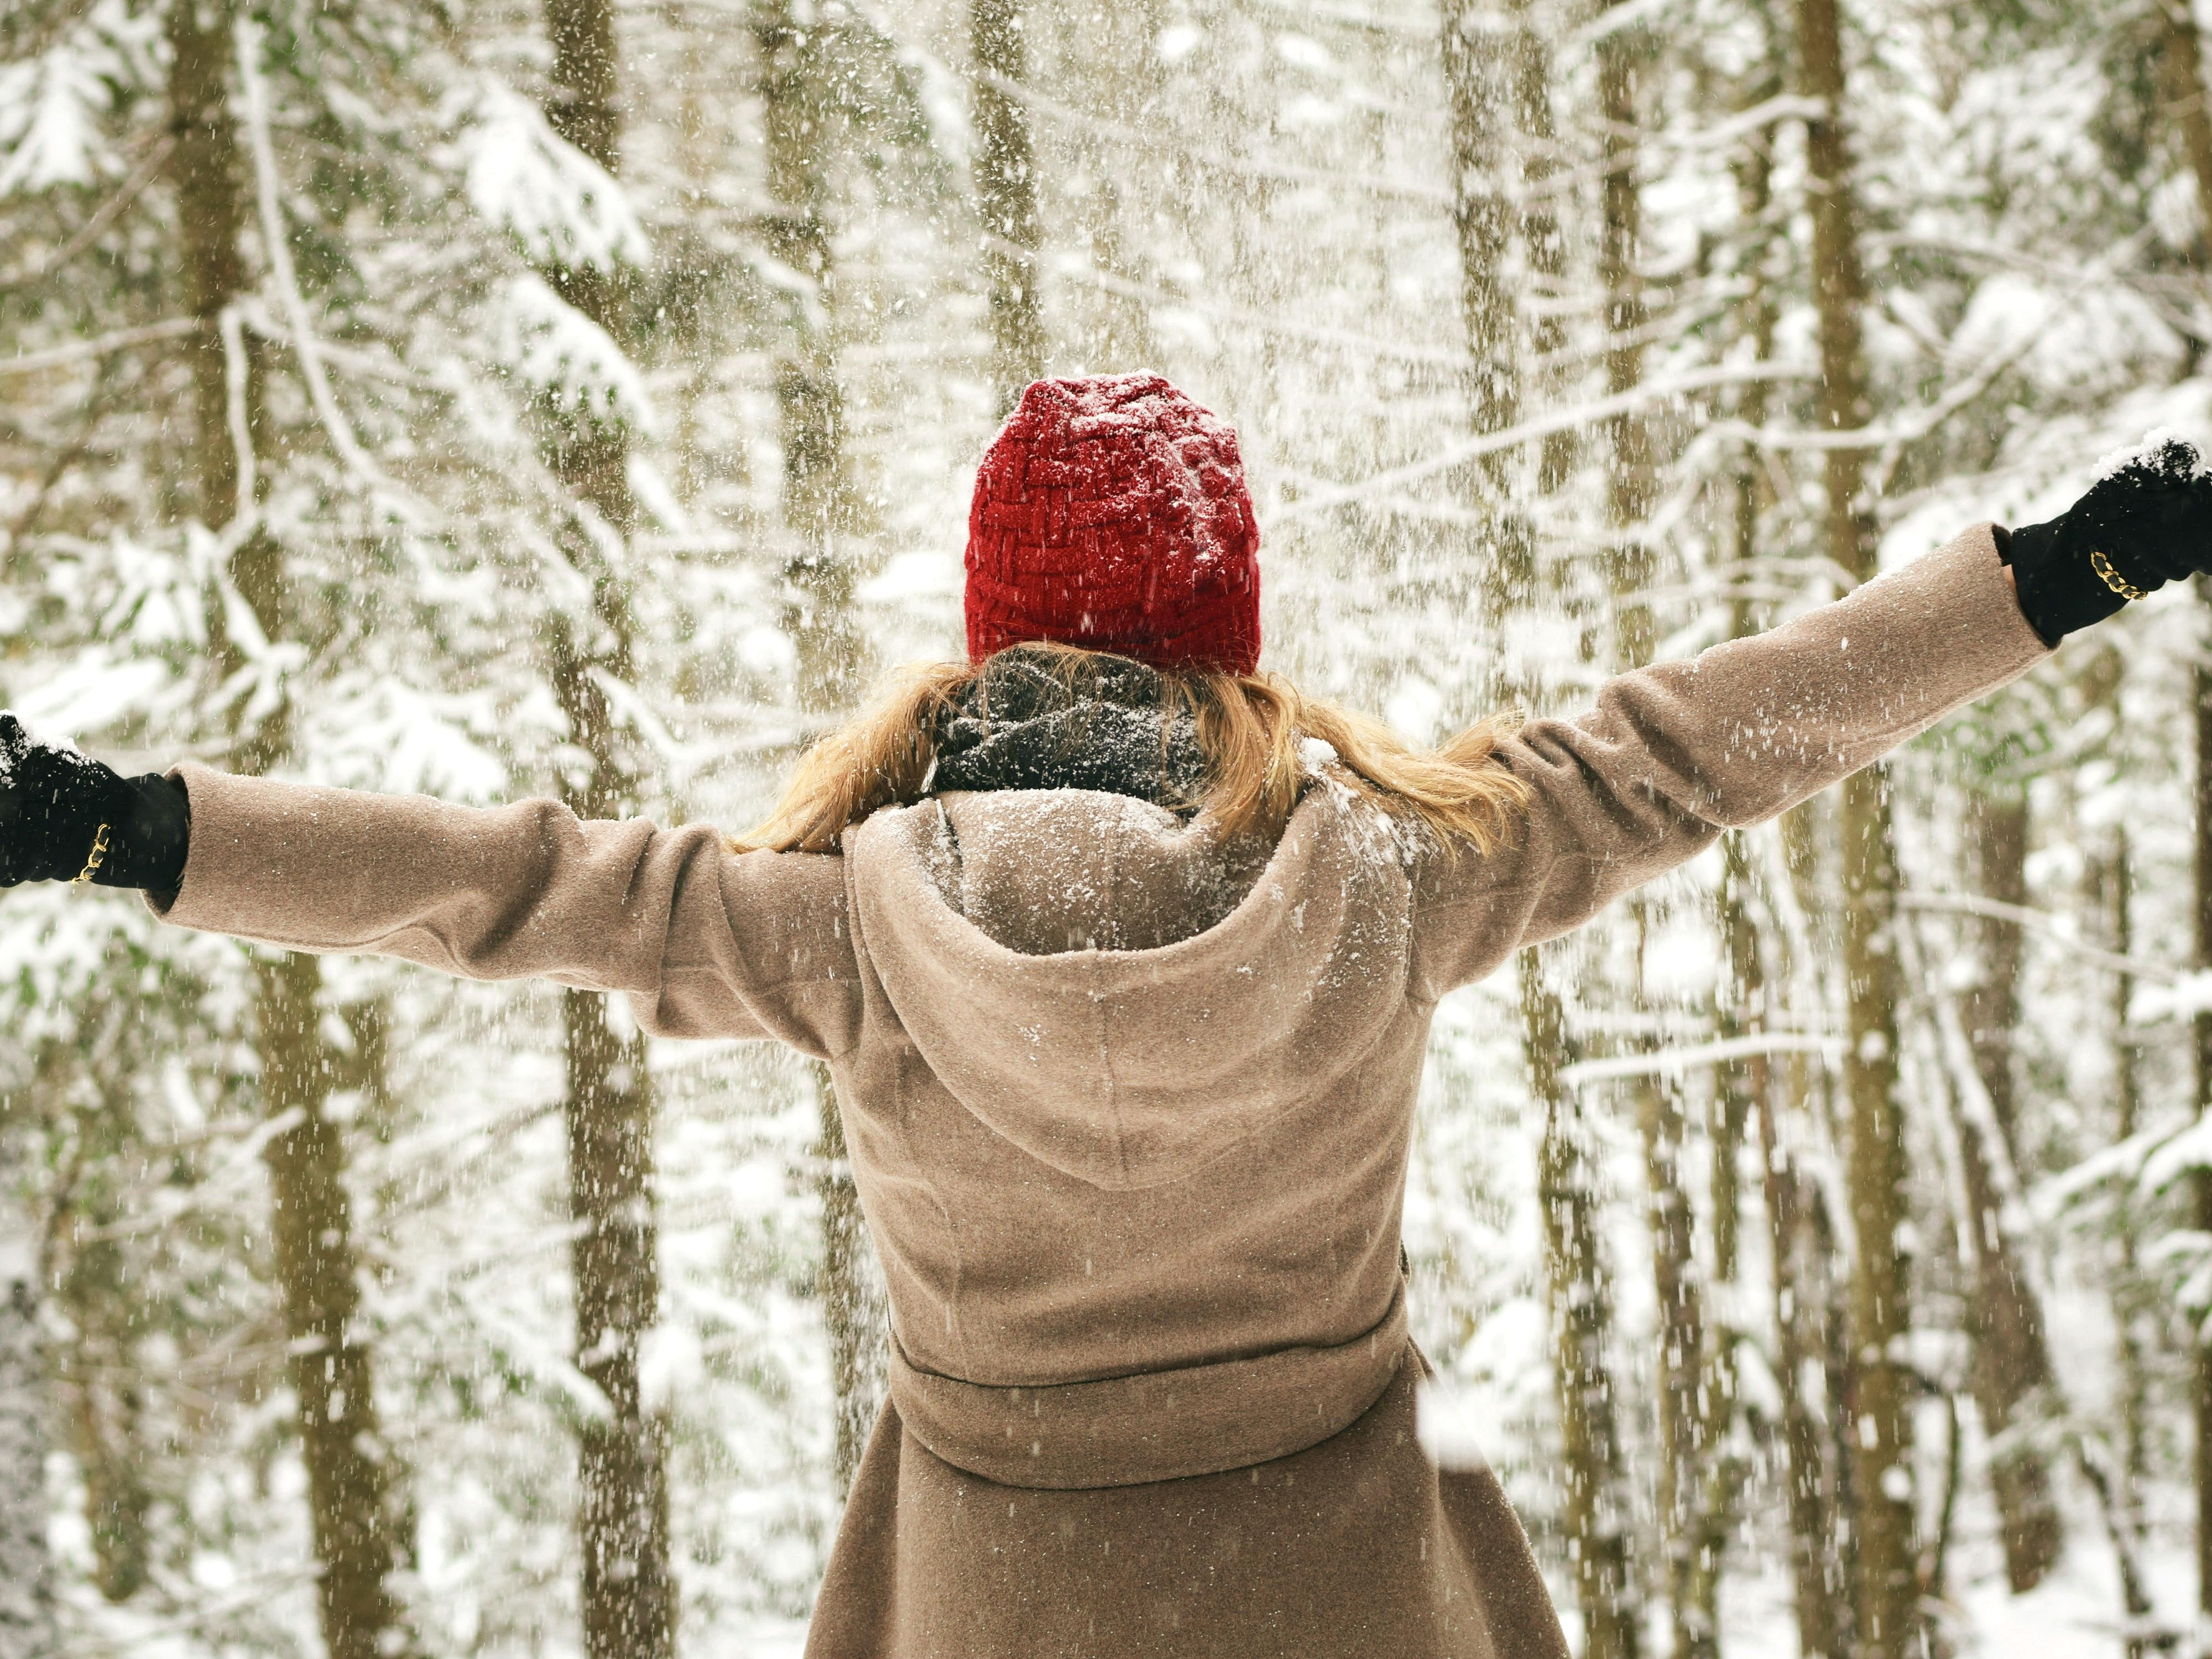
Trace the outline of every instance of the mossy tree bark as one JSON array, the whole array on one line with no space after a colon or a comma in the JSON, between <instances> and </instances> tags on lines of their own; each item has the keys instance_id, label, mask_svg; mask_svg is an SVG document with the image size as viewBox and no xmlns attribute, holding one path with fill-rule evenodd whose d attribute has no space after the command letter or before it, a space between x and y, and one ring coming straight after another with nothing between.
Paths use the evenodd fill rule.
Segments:
<instances>
[{"instance_id":1,"label":"mossy tree bark","mask_svg":"<svg viewBox=\"0 0 2212 1659\"><path fill-rule=\"evenodd\" d=\"M1550 58L1544 43L1518 11L1501 14L1458 0L1443 8L1439 52L1449 116L1454 225L1460 258L1460 299L1468 360L1462 377L1471 428L1479 435L1510 429L1522 417L1524 339L1533 326L1522 301L1512 260L1516 241L1528 270L1556 266L1559 239L1548 203L1523 208L1532 173L1540 174L1551 166ZM1496 622L1535 596L1535 548L1531 518L1514 499L1518 461L1515 451L1497 449L1462 470L1455 482L1459 495L1483 512L1487 520L1478 549L1482 565L1479 588ZM1533 327L1526 347L1540 355L1556 346L1556 319L1545 315ZM1540 466L1539 490L1556 489L1565 476ZM1526 691L1498 683L1489 688L1494 702Z\"/></svg>"},{"instance_id":2,"label":"mossy tree bark","mask_svg":"<svg viewBox=\"0 0 2212 1659\"><path fill-rule=\"evenodd\" d=\"M2053 1375L2039 1299L2026 1283L2004 1214L2005 1192L1996 1173L1998 1158L2016 1167L2013 1036L2020 1018L2021 929L2017 922L1987 916L1977 921L1982 979L1966 1000L1966 1013L1978 1073L1990 1100L2002 1146L1986 1147L1979 1124L1969 1125L1960 1139L1976 1290L1968 1328L1973 1341L1972 1385L1985 1430L2000 1445L1990 1471L2010 1588L2019 1595L2039 1583L2057 1559L2064 1538L2045 1458L2027 1434ZM1987 793L1978 801L1969 826L1976 886L1983 896L2014 906L2025 903L2029 818L2025 791Z\"/></svg>"},{"instance_id":3,"label":"mossy tree bark","mask_svg":"<svg viewBox=\"0 0 2212 1659\"><path fill-rule=\"evenodd\" d=\"M281 1290L318 1565L317 1590L324 1643L331 1659L390 1659L412 1644L388 1578L408 1549L401 1473L379 1437L372 1353L361 1328L359 1276L342 1129L324 1114L332 1077L343 1060L323 1037L320 964L313 957L265 953L256 956L255 1035L264 1111L287 1124L265 1148L273 1205L274 1266ZM185 307L198 326L187 339L193 460L200 516L211 526L229 522L240 507L240 440L260 447L269 441L255 362L229 362L222 318L248 291L240 242L247 220L239 137L229 100L235 66L233 9L225 0L179 0L167 20L173 148L167 168L177 198ZM228 574L266 639L281 640L294 633L280 546L258 529L236 544ZM236 769L259 774L283 762L289 750L287 712L281 707L253 730L240 733L230 760ZM235 644L218 640L222 670L233 672L245 661ZM243 379L244 433L233 433L234 379Z\"/></svg>"},{"instance_id":4,"label":"mossy tree bark","mask_svg":"<svg viewBox=\"0 0 2212 1659\"><path fill-rule=\"evenodd\" d=\"M663 1659L674 1651L677 1586L670 1559L665 1421L642 1397L639 1347L659 1316L658 1222L654 1183L654 1097L644 1037L614 1024L604 994L568 988L561 994L576 1364L605 1399L607 1412L579 1427L579 1534L584 1648L590 1659ZM563 804L583 818L616 817L641 807L644 769L602 688L634 674L629 573L609 562L608 547L625 543L636 518L628 478L630 437L620 423L550 406L540 413L544 445L554 470L577 505L579 520L563 529L562 548L591 583L587 608L552 620L546 645L552 688L582 763L563 768L559 786ZM557 133L611 173L620 171L619 51L610 0L546 0L544 21L554 55L546 116ZM558 267L546 273L568 302L621 343L633 339L626 273L601 265Z\"/></svg>"},{"instance_id":5,"label":"mossy tree bark","mask_svg":"<svg viewBox=\"0 0 2212 1659\"><path fill-rule=\"evenodd\" d=\"M1681 1169L1688 1128L1680 1087L1654 1074L1638 1078L1632 1092L1644 1153L1647 1211L1661 1336L1657 1358L1660 1524L1666 1543L1664 1580L1675 1652L1685 1659L1714 1659L1717 1654L1719 1564L1727 1529L1713 1521L1722 1495L1713 1463L1717 1425L1725 1421L1709 1353L1704 1276L1696 1246L1697 1218ZM1639 261L1642 224L1642 72L1652 52L1648 33L1632 24L1607 32L1598 43L1597 87L1604 167L1600 193L1598 273L1605 297L1607 390L1616 397L1633 393L1644 379L1643 336L1648 319ZM1607 422L1608 513L1613 538L1606 568L1613 604L1615 666L1628 671L1650 661L1657 635L1648 592L1655 565L1644 527L1655 495L1654 436L1644 415L1625 410ZM1641 896L1632 905L1637 930L1635 1006L1647 1006L1642 967L1652 914Z\"/></svg>"},{"instance_id":6,"label":"mossy tree bark","mask_svg":"<svg viewBox=\"0 0 2212 1659\"><path fill-rule=\"evenodd\" d=\"M109 1601L125 1602L145 1585L153 1551L149 1523L153 1506L143 1430L145 1393L138 1343L148 1321L143 1299L135 1293L133 1265L116 1231L122 1212L112 1186L97 1173L125 1141L133 1104L125 1069L141 1059L122 1039L134 1011L129 1000L103 988L77 1000L75 1041L42 1044L29 1085L19 1097L49 1121L70 1125L60 1141L43 1253L45 1281L71 1334L53 1356L52 1371L60 1419L80 1471L94 1587Z\"/></svg>"},{"instance_id":7,"label":"mossy tree bark","mask_svg":"<svg viewBox=\"0 0 2212 1659\"><path fill-rule=\"evenodd\" d=\"M2076 1457L2104 1509L2106 1528L2118 1558L2124 1609L2129 1618L2124 1659L2139 1659L2174 1644L2171 1632L2160 1632L2142 1568L2145 1519L2142 1504L2150 1455L2148 1418L2152 1385L2151 1359L2170 1316L2169 1298L2144 1270L2139 1251L2145 1219L2133 1183L2124 1180L2114 1183L2106 1285L2116 1337L2113 1400L2118 1422L2110 1435L2085 1437L2076 1443ZM2105 947L2123 959L2133 951L2134 854L2128 825L2121 821L2093 841L2083 883L2084 906L2103 921ZM2136 977L2118 971L2112 976L2105 1006L2112 1066L2112 1143L2124 1146L2141 1129L2142 1081L2130 1013ZM2108 638L2082 665L2079 683L2089 705L2115 717L2118 714L2128 660L2124 646Z\"/></svg>"},{"instance_id":8,"label":"mossy tree bark","mask_svg":"<svg viewBox=\"0 0 2212 1659\"><path fill-rule=\"evenodd\" d=\"M1741 1405L1737 1349L1749 1336L1729 1310L1746 1307L1739 1290L1716 1297L1705 1382L1707 1418L1706 1497L1690 1569L1689 1602L1700 1609L1717 1608L1719 1577L1748 1472L1742 1456L1727 1450ZM1753 1120L1771 1118L1778 1080L1770 1055L1754 1054L1717 1066L1708 1117L1712 1225L1712 1279L1716 1287L1736 1287L1741 1277L1742 1185L1741 1166ZM1771 1026L1777 988L1769 979L1752 846L1744 831L1723 837L1723 866L1716 912L1723 967L1714 1005L1715 1034L1723 1042L1756 1038ZM1771 355L1778 313L1770 253L1772 159L1770 129L1753 133L1733 163L1738 208L1737 270L1748 287L1734 323L1753 362L1763 364ZM1746 443L1733 455L1723 491L1724 534L1718 545L1724 581L1743 581L1762 553L1762 524L1774 492L1754 447ZM1739 108L1754 109L1778 94L1784 77L1773 21L1764 5L1752 7L1765 50L1738 91ZM1793 1480L1790 1425L1807 1383L1801 1368L1780 1382L1784 1479ZM1735 413L1747 427L1757 428L1767 416L1766 382L1753 378L1736 394ZM1739 590L1729 606L1729 636L1747 637L1760 627L1759 608ZM1822 1547L1826 1529L1802 1539L1793 1529L1801 1516L1791 1507L1793 1559ZM1785 1261L1779 1233L1771 1233L1772 1267ZM1815 1641L1803 1645L1808 1655L1823 1651Z\"/></svg>"},{"instance_id":9,"label":"mossy tree bark","mask_svg":"<svg viewBox=\"0 0 2212 1659\"><path fill-rule=\"evenodd\" d=\"M1776 1383L1794 1606L1800 1649L1806 1659L1848 1659L1850 1618L1836 1545L1838 1506L1825 1415L1826 1318L1832 1306L1820 1194L1792 1156L1783 1125L1810 1122L1810 1069L1804 1055L1793 1055L1778 1068L1765 1055L1723 1066L1717 1083L1712 1179L1716 1195L1735 1191L1735 1158L1755 1116L1770 1265L1771 1312L1778 1342L1772 1373ZM1758 885L1744 834L1726 836L1720 920L1725 969L1717 1024L1723 1038L1753 1035L1766 1025L1787 982L1770 981L1752 902ZM1771 359L1778 313L1771 267L1773 160L1770 134L1762 132L1746 148L1734 167L1748 295L1741 318L1755 362ZM1746 578L1762 553L1761 523L1773 495L1769 472L1748 444L1737 454L1729 483L1729 559L1738 580ZM1763 6L1758 15L1770 42L1767 67L1744 87L1741 104L1752 108L1780 94L1784 80L1775 21ZM1770 405L1766 382L1753 379L1737 393L1736 415L1750 428L1765 423ZM1731 606L1731 636L1756 632L1754 606L1740 598ZM1717 1243L1735 1229L1716 1224ZM1734 1257L1731 1248L1716 1251L1722 1262Z\"/></svg>"},{"instance_id":10,"label":"mossy tree bark","mask_svg":"<svg viewBox=\"0 0 2212 1659\"><path fill-rule=\"evenodd\" d=\"M2203 1309L2191 1312L2196 1323L2191 1389L2195 1437L2196 1544L2200 1626L2212 1626L2212 1338L2206 1334L2212 1319ZM2212 969L2212 669L2200 664L2193 672L2195 708L2196 821L2194 854L2194 940L2198 969ZM2194 1101L2200 1118L2212 1113L2212 1013L2198 1013L2192 1024ZM2212 1234L2212 1167L2194 1170L2190 1182L2193 1226ZM2212 593L2200 580L2198 594L2212 606Z\"/></svg>"},{"instance_id":11,"label":"mossy tree bark","mask_svg":"<svg viewBox=\"0 0 2212 1659\"><path fill-rule=\"evenodd\" d=\"M1759 1127L1765 1172L1763 1184L1772 1256L1772 1311L1778 1340L1775 1375L1780 1396L1795 1610L1802 1659L1851 1659L1854 1618L1848 1571L1838 1547L1845 1494L1841 1460L1832 1455L1820 1384L1833 1397L1836 1326L1826 1315L1837 1298L1828 1279L1835 1233L1820 1188L1790 1155L1780 1128L1784 1117L1802 1123L1809 1115L1810 1068L1800 1056L1788 1066L1788 1088L1762 1097Z\"/></svg>"},{"instance_id":12,"label":"mossy tree bark","mask_svg":"<svg viewBox=\"0 0 2212 1659\"><path fill-rule=\"evenodd\" d=\"M1895 941L1897 883L1887 768L1876 765L1844 782L1840 817L1844 878L1843 951L1846 984L1847 1186L1856 1243L1850 1298L1855 1449L1851 1540L1857 1564L1857 1638L1863 1659L1901 1659L1911 1648L1918 1620L1907 1340L1911 1320L1911 1270L1905 1249L1906 1146L1898 1066L1899 976ZM1861 314L1869 292L1859 249L1860 216L1844 122L1849 92L1838 0L1796 0L1800 88L1821 110L1806 122L1808 188L1813 226L1813 281L1819 319L1821 424L1837 433L1863 428L1870 409ZM1826 451L1825 551L1851 581L1869 580L1876 572L1877 532L1864 498L1865 451L1849 446Z\"/></svg>"},{"instance_id":13,"label":"mossy tree bark","mask_svg":"<svg viewBox=\"0 0 2212 1659\"><path fill-rule=\"evenodd\" d=\"M1639 1638L1630 1565L1625 1467L1608 1353L1613 1303L1582 1101L1559 1076L1572 1056L1565 1008L1548 968L1564 947L1522 951L1518 962L1524 1055L1532 1097L1546 1114L1539 1171L1554 1386L1567 1496L1564 1520L1588 1659L1634 1659ZM1471 426L1480 434L1504 431L1521 415L1523 316L1510 280L1509 259L1516 234L1527 239L1530 264L1555 265L1559 251L1556 224L1547 216L1532 226L1515 208L1514 172L1549 167L1552 137L1548 54L1540 38L1517 15L1505 24L1469 5L1446 6L1439 48L1449 105L1462 305L1470 360L1466 376ZM1516 460L1500 450L1458 481L1464 497L1494 516L1480 586L1494 628L1535 598L1534 538L1510 498ZM1499 676L1490 689L1494 700L1532 698L1540 688L1508 684ZM1540 465L1539 489L1554 488L1560 480Z\"/></svg>"},{"instance_id":14,"label":"mossy tree bark","mask_svg":"<svg viewBox=\"0 0 2212 1659\"><path fill-rule=\"evenodd\" d=\"M1487 8L1455 0L1444 7L1440 40L1452 152L1453 219L1459 252L1461 307L1470 361L1464 378L1474 429L1481 434L1504 431L1520 417L1522 318L1518 301L1508 280L1508 257L1519 225L1516 208L1513 37L1497 26L1503 20ZM1510 461L1501 451L1486 459L1492 483L1503 489Z\"/></svg>"},{"instance_id":15,"label":"mossy tree bark","mask_svg":"<svg viewBox=\"0 0 2212 1659\"><path fill-rule=\"evenodd\" d=\"M1021 95L1029 63L1021 0L971 0L969 16L976 134L975 185L984 236L983 260L993 346L993 372L1000 416L1012 410L1025 386L1043 374L1046 350L1038 258L1041 240L1034 149L1027 110Z\"/></svg>"},{"instance_id":16,"label":"mossy tree bark","mask_svg":"<svg viewBox=\"0 0 2212 1659\"><path fill-rule=\"evenodd\" d=\"M2160 0L2165 21L2163 56L2173 120L2194 181L2199 220L2199 265L2212 264L2212 106L2209 106L2201 33L2187 0ZM2193 1349L2192 1403L2195 1436L2196 1544L2200 1625L2212 1629L2212 1335L2208 1335L2209 1321L2200 1312ZM2198 966L2212 966L2212 673L2200 666L2193 674L2197 713L2196 751L2195 937ZM2193 1023L2194 1098L2200 1115L2212 1109L2212 1015L2199 1014ZM2191 1177L2191 1204L2196 1229L2212 1232L2212 1169L2199 1169ZM2198 582L2199 596L2212 604L2212 592Z\"/></svg>"},{"instance_id":17,"label":"mossy tree bark","mask_svg":"<svg viewBox=\"0 0 2212 1659\"><path fill-rule=\"evenodd\" d=\"M1539 1200L1544 1227L1547 1302L1565 1488L1564 1528L1568 1540L1571 1573L1583 1622L1583 1659L1634 1659L1640 1649L1639 1606L1631 1566L1625 1468L1608 1349L1613 1324L1613 1296L1599 1219L1601 1197L1593 1181L1589 1130L1579 1097L1559 1074L1577 1057L1563 1003L1551 977L1551 959L1561 954L1558 947L1525 949L1518 957L1523 1039L1532 1094L1546 1115L1539 1156Z\"/></svg>"},{"instance_id":18,"label":"mossy tree bark","mask_svg":"<svg viewBox=\"0 0 2212 1659\"><path fill-rule=\"evenodd\" d=\"M854 538L860 525L847 448L835 336L836 274L827 219L829 141L842 115L817 37L802 27L790 0L762 0L753 18L762 69L771 213L767 227L771 246L783 263L813 283L810 303L795 307L775 368L784 465L782 516L793 550L785 564L786 629L797 647L797 700L811 729L824 728L854 707L862 690L868 659L854 614ZM883 1395L887 1326L869 1255L833 1079L825 1066L811 1066L821 1127L815 1150L815 1183L823 1231L817 1288L830 1342L835 1400L834 1466L840 1492L849 1488Z\"/></svg>"},{"instance_id":19,"label":"mossy tree bark","mask_svg":"<svg viewBox=\"0 0 2212 1659\"><path fill-rule=\"evenodd\" d=\"M47 1367L40 1334L41 1231L33 1206L30 1134L13 1102L0 1103L0 1659L38 1659L55 1650L56 1637L46 1496L46 1461L51 1436Z\"/></svg>"},{"instance_id":20,"label":"mossy tree bark","mask_svg":"<svg viewBox=\"0 0 2212 1659\"><path fill-rule=\"evenodd\" d=\"M1643 380L1646 305L1638 263L1642 228L1640 73L1650 56L1650 39L1642 28L1632 24L1604 33L1598 45L1598 98L1603 160L1598 243L1598 274L1605 296L1607 391L1616 398L1634 392ZM1630 669L1650 662L1655 644L1653 613L1644 596L1653 565L1644 526L1656 492L1652 433L1644 414L1626 410L1607 422L1608 514L1615 538L1606 574L1614 602L1615 649L1619 667Z\"/></svg>"},{"instance_id":21,"label":"mossy tree bark","mask_svg":"<svg viewBox=\"0 0 2212 1659\"><path fill-rule=\"evenodd\" d=\"M1510 0L1515 25L1510 41L1513 106L1521 153L1521 229L1525 250L1528 291L1534 310L1527 325L1528 344L1538 367L1533 380L1548 395L1555 395L1566 386L1574 371L1564 362L1566 331L1559 301L1565 297L1566 247L1555 204L1555 183L1561 164L1553 104L1553 65L1550 40L1531 15L1532 0ZM1577 449L1577 434L1565 428L1540 441L1536 484L1540 494L1551 494L1565 485Z\"/></svg>"},{"instance_id":22,"label":"mossy tree bark","mask_svg":"<svg viewBox=\"0 0 2212 1659\"><path fill-rule=\"evenodd\" d=\"M343 1129L325 1111L341 1060L321 1039L320 965L313 957L289 953L256 960L264 1105L295 1121L270 1142L265 1156L276 1201L271 1237L284 1310L321 1573L326 1644L333 1659L391 1659L404 1632L385 1582L400 1544L401 1519L392 1462L380 1438L370 1352L361 1334L360 1266L352 1245Z\"/></svg>"}]
</instances>

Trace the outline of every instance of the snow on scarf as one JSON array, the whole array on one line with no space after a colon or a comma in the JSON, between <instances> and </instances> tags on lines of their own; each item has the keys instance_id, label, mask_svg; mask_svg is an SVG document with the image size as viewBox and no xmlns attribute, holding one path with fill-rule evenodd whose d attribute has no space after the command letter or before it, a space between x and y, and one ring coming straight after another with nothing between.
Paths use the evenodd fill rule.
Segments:
<instances>
[{"instance_id":1,"label":"snow on scarf","mask_svg":"<svg viewBox=\"0 0 2212 1659\"><path fill-rule=\"evenodd\" d=\"M940 714L935 732L936 764L931 787L934 792L1055 788L1093 790L1133 796L1186 815L1195 811L1206 786L1206 768L1190 712L1164 708L1166 689L1162 677L1147 665L1107 658L1073 681L1050 659L1014 650L996 654L953 705Z\"/></svg>"}]
</instances>

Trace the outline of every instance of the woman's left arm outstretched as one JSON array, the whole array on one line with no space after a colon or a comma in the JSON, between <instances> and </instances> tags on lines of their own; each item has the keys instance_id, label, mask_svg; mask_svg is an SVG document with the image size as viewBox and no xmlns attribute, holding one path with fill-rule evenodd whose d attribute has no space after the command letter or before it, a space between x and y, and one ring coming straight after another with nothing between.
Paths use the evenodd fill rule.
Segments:
<instances>
[{"instance_id":1,"label":"woman's left arm outstretched","mask_svg":"<svg viewBox=\"0 0 2212 1659\"><path fill-rule=\"evenodd\" d=\"M1498 746L1497 757L1529 790L1520 834L1495 854L1432 859L1415 899L1419 990L1433 995L1492 972L1515 949L1569 932L1624 893L1694 856L1725 830L1767 820L1916 736L1954 708L1988 694L2039 662L2063 635L2114 613L2130 598L2212 562L2212 488L2189 446L2168 442L2108 475L2059 520L2010 532L1983 524L1944 547L1769 632L1711 647L1696 658L1638 669L1607 683L1591 711L1574 720L1533 720Z\"/></svg>"}]
</instances>

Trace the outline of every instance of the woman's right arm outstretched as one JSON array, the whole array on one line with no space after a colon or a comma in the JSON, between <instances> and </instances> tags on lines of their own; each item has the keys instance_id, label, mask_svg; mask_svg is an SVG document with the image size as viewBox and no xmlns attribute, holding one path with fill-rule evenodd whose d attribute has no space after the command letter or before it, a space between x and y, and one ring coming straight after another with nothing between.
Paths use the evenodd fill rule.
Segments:
<instances>
[{"instance_id":1,"label":"woman's right arm outstretched","mask_svg":"<svg viewBox=\"0 0 2212 1659\"><path fill-rule=\"evenodd\" d=\"M644 820L583 822L556 802L534 799L492 809L231 775L189 763L170 775L189 802L189 842L173 892L149 891L149 901L167 921L297 950L393 956L474 979L542 977L574 987L625 993L646 1030L665 1036L777 1037L823 1056L848 1046L858 1018L859 996L840 857L731 851L719 833L701 824L666 831ZM89 827L63 825L58 839L94 840Z\"/></svg>"}]
</instances>

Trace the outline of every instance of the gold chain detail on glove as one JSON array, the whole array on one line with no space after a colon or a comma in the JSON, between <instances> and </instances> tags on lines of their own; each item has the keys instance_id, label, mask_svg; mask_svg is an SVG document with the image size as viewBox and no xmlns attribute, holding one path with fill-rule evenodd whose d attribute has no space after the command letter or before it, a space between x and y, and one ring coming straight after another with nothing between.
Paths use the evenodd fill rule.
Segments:
<instances>
[{"instance_id":1,"label":"gold chain detail on glove","mask_svg":"<svg viewBox=\"0 0 2212 1659\"><path fill-rule=\"evenodd\" d=\"M110 848L110 825L103 822L99 827L86 864L71 884L82 884L89 882L101 866Z\"/></svg>"},{"instance_id":2,"label":"gold chain detail on glove","mask_svg":"<svg viewBox=\"0 0 2212 1659\"><path fill-rule=\"evenodd\" d=\"M2133 586L2118 573L2105 553L2100 550L2092 550L2089 559L2093 570L2112 591L2128 600L2140 600L2147 598L2147 592Z\"/></svg>"}]
</instances>

